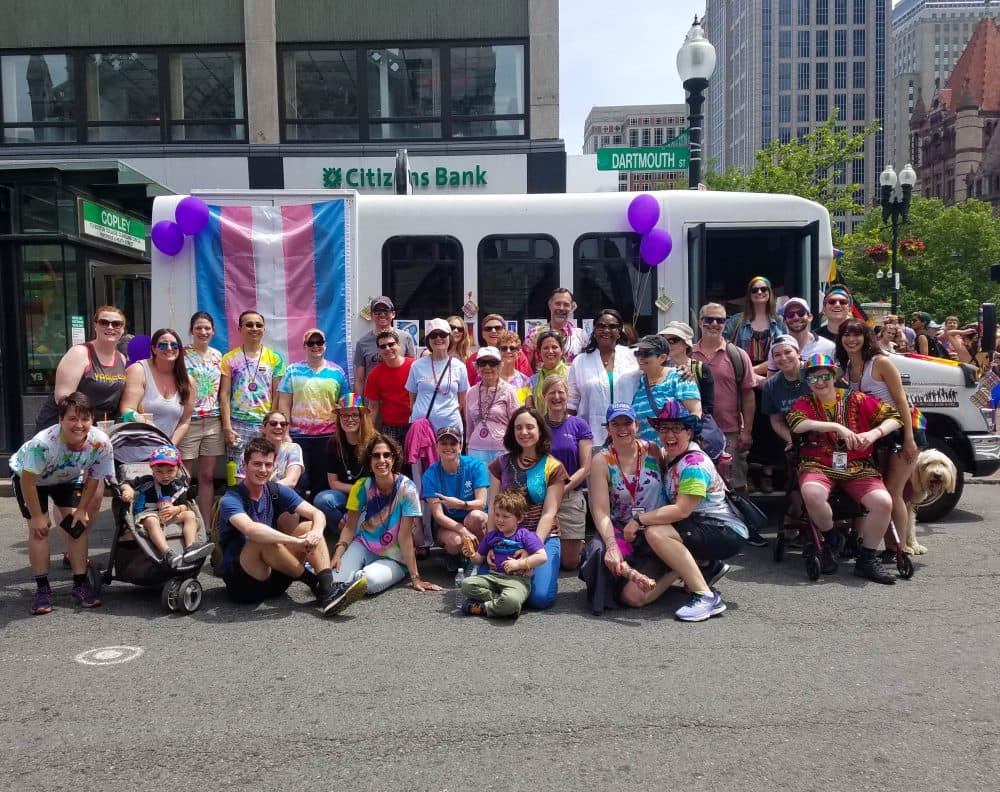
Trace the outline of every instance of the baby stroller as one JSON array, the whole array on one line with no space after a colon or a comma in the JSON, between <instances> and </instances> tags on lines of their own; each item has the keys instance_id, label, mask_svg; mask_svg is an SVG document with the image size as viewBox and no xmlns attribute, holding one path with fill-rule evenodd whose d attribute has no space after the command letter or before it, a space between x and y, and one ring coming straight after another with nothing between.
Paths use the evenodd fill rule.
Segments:
<instances>
[{"instance_id":1,"label":"baby stroller","mask_svg":"<svg viewBox=\"0 0 1000 792\"><path fill-rule=\"evenodd\" d=\"M198 610L202 600L203 588L197 577L204 562L204 558L171 570L162 565L159 553L151 543L143 528L135 525L131 507L121 499L120 484L110 484L113 492L112 507L114 526L108 568L101 573L100 583L107 584L118 580L145 587L162 587L161 603L170 612L192 613ZM109 434L112 444L118 482L126 483L150 473L149 459L155 449L170 442L169 438L154 426L142 423L116 424ZM168 545L175 553L184 550L180 525L171 524L163 527ZM192 499L187 505L194 511L198 524L197 541L206 540L205 524ZM189 476L181 465L176 478L185 485L189 483Z\"/></svg>"}]
</instances>

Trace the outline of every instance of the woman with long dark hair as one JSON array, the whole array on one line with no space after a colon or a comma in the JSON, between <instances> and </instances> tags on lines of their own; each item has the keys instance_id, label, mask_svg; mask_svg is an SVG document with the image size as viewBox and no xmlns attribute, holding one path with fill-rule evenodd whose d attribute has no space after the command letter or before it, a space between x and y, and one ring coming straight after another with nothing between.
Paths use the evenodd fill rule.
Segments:
<instances>
[{"instance_id":1,"label":"woman with long dark hair","mask_svg":"<svg viewBox=\"0 0 1000 792\"><path fill-rule=\"evenodd\" d=\"M763 376L767 375L767 360L771 344L780 335L787 333L787 329L783 321L777 316L775 295L768 279L762 276L756 276L748 282L742 311L728 318L723 331L725 338L748 353L754 366L755 372Z\"/></svg>"},{"instance_id":2,"label":"woman with long dark hair","mask_svg":"<svg viewBox=\"0 0 1000 792\"><path fill-rule=\"evenodd\" d=\"M185 364L179 332L169 328L162 328L155 331L151 338L151 359L138 361L126 369L126 384L119 408L124 421L138 420L138 413L150 416L149 421L169 437L174 445L178 446L187 432L194 404L195 390Z\"/></svg>"}]
</instances>

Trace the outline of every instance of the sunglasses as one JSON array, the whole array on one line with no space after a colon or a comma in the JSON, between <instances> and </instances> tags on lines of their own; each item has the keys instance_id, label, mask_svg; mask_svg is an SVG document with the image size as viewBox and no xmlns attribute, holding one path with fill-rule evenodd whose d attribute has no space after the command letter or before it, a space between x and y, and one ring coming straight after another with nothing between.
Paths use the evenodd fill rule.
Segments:
<instances>
[{"instance_id":1,"label":"sunglasses","mask_svg":"<svg viewBox=\"0 0 1000 792\"><path fill-rule=\"evenodd\" d=\"M309 340L304 344L308 347L321 347L326 345L326 342L323 340Z\"/></svg>"},{"instance_id":2,"label":"sunglasses","mask_svg":"<svg viewBox=\"0 0 1000 792\"><path fill-rule=\"evenodd\" d=\"M749 291L753 294L757 294L766 293L770 292L770 288L766 286L758 286L756 287L752 287Z\"/></svg>"},{"instance_id":3,"label":"sunglasses","mask_svg":"<svg viewBox=\"0 0 1000 792\"><path fill-rule=\"evenodd\" d=\"M481 361L477 359L476 364L477 367L495 367L499 366L499 362L495 360L491 359L483 360Z\"/></svg>"},{"instance_id":4,"label":"sunglasses","mask_svg":"<svg viewBox=\"0 0 1000 792\"><path fill-rule=\"evenodd\" d=\"M157 350L162 351L175 350L179 350L180 346L179 342L158 342L156 345Z\"/></svg>"},{"instance_id":5,"label":"sunglasses","mask_svg":"<svg viewBox=\"0 0 1000 792\"><path fill-rule=\"evenodd\" d=\"M392 452L372 452L370 456L373 460L376 459L390 459L390 460L394 458Z\"/></svg>"},{"instance_id":6,"label":"sunglasses","mask_svg":"<svg viewBox=\"0 0 1000 792\"><path fill-rule=\"evenodd\" d=\"M841 305L845 306L849 304L847 299L841 299L835 298L833 299L827 299L825 302L826 305Z\"/></svg>"},{"instance_id":7,"label":"sunglasses","mask_svg":"<svg viewBox=\"0 0 1000 792\"><path fill-rule=\"evenodd\" d=\"M712 317L706 316L701 318L702 324L711 325L713 324L724 325L726 321L726 317Z\"/></svg>"},{"instance_id":8,"label":"sunglasses","mask_svg":"<svg viewBox=\"0 0 1000 792\"><path fill-rule=\"evenodd\" d=\"M804 310L790 310L784 312L785 318L803 318L807 316L808 312Z\"/></svg>"},{"instance_id":9,"label":"sunglasses","mask_svg":"<svg viewBox=\"0 0 1000 792\"><path fill-rule=\"evenodd\" d=\"M652 350L636 350L634 353L635 357L640 358L657 357L663 353Z\"/></svg>"},{"instance_id":10,"label":"sunglasses","mask_svg":"<svg viewBox=\"0 0 1000 792\"><path fill-rule=\"evenodd\" d=\"M666 340L669 345L675 345L682 342L682 339L677 337L667 337Z\"/></svg>"},{"instance_id":11,"label":"sunglasses","mask_svg":"<svg viewBox=\"0 0 1000 792\"><path fill-rule=\"evenodd\" d=\"M504 346L500 346L499 348L501 352L515 352L519 351L519 347L514 345L508 345Z\"/></svg>"},{"instance_id":12,"label":"sunglasses","mask_svg":"<svg viewBox=\"0 0 1000 792\"><path fill-rule=\"evenodd\" d=\"M594 323L594 329L601 330L614 330L621 329L622 325L615 323L599 323Z\"/></svg>"},{"instance_id":13,"label":"sunglasses","mask_svg":"<svg viewBox=\"0 0 1000 792\"><path fill-rule=\"evenodd\" d=\"M243 324L243 328L252 329L263 329L265 325L263 322L247 322Z\"/></svg>"},{"instance_id":14,"label":"sunglasses","mask_svg":"<svg viewBox=\"0 0 1000 792\"><path fill-rule=\"evenodd\" d=\"M503 325L492 325L490 326L484 326L483 329L484 332L498 332L503 329Z\"/></svg>"},{"instance_id":15,"label":"sunglasses","mask_svg":"<svg viewBox=\"0 0 1000 792\"><path fill-rule=\"evenodd\" d=\"M464 328L460 326L450 326L452 332L464 332Z\"/></svg>"},{"instance_id":16,"label":"sunglasses","mask_svg":"<svg viewBox=\"0 0 1000 792\"><path fill-rule=\"evenodd\" d=\"M808 384L816 384L828 382L834 379L834 374L825 371L824 373L807 375L805 378Z\"/></svg>"},{"instance_id":17,"label":"sunglasses","mask_svg":"<svg viewBox=\"0 0 1000 792\"><path fill-rule=\"evenodd\" d=\"M266 423L269 427L278 428L283 428L288 426L288 421L280 421L270 420Z\"/></svg>"},{"instance_id":18,"label":"sunglasses","mask_svg":"<svg viewBox=\"0 0 1000 792\"><path fill-rule=\"evenodd\" d=\"M397 346L397 342L394 341L381 344L378 345L378 349L383 350L390 349Z\"/></svg>"},{"instance_id":19,"label":"sunglasses","mask_svg":"<svg viewBox=\"0 0 1000 792\"><path fill-rule=\"evenodd\" d=\"M124 325L124 320L111 320L103 318L96 319L97 324L102 327L109 327L115 329L121 329Z\"/></svg>"},{"instance_id":20,"label":"sunglasses","mask_svg":"<svg viewBox=\"0 0 1000 792\"><path fill-rule=\"evenodd\" d=\"M443 339L447 339L447 334L439 331L436 331L431 333L426 336L427 340Z\"/></svg>"}]
</instances>

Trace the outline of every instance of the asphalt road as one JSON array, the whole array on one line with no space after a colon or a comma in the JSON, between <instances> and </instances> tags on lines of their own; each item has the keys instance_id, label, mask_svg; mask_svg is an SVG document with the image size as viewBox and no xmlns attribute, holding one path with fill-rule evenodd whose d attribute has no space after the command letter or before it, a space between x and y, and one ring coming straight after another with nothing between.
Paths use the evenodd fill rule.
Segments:
<instances>
[{"instance_id":1,"label":"asphalt road","mask_svg":"<svg viewBox=\"0 0 1000 792\"><path fill-rule=\"evenodd\" d=\"M232 605L206 566L204 604L191 616L167 615L157 593L115 582L103 592L104 607L82 612L69 603L69 572L54 571L55 612L32 618L24 526L11 499L0 500L0 713L0 790L152 789L559 790L634 788L700 790L996 790L1000 771L1000 731L997 519L1000 485L969 483L961 506L942 524L922 525L919 533L931 554L918 558L915 578L892 587L860 582L847 569L814 585L806 580L798 556L773 564L769 550L749 548L720 587L730 607L726 614L701 625L673 621L679 593L644 611L613 611L598 619L587 613L581 581L564 574L555 608L508 623L461 617L453 610L454 592L419 594L403 587L366 600L327 621L310 609L304 587L294 585L290 598L253 608ZM73 659L86 651L99 662L128 657L131 649L93 651L112 646L141 648L138 658L114 665L87 665ZM98 562L107 552L109 534L106 514L93 542ZM422 565L424 577L450 584L439 558Z\"/></svg>"}]
</instances>

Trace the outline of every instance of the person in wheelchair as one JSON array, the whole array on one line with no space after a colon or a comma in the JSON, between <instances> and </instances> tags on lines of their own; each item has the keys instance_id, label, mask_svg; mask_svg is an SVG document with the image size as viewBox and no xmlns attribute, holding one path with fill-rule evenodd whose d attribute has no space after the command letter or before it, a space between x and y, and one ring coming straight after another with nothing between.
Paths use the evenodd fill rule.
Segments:
<instances>
[{"instance_id":1,"label":"person in wheelchair","mask_svg":"<svg viewBox=\"0 0 1000 792\"><path fill-rule=\"evenodd\" d=\"M866 510L867 514L859 520L858 531L862 545L855 565L854 574L882 584L894 584L895 578L883 570L876 551L889 523L892 502L872 456L875 442L902 427L902 418L895 408L867 394L836 387L835 382L840 376L839 368L830 356L814 354L806 360L803 369L812 394L798 398L785 418L788 426L799 442L799 481L802 498L810 519L823 536L832 538L833 515L829 500L834 487L838 487ZM822 568L826 574L835 571L837 546L826 540L823 544Z\"/></svg>"}]
</instances>

